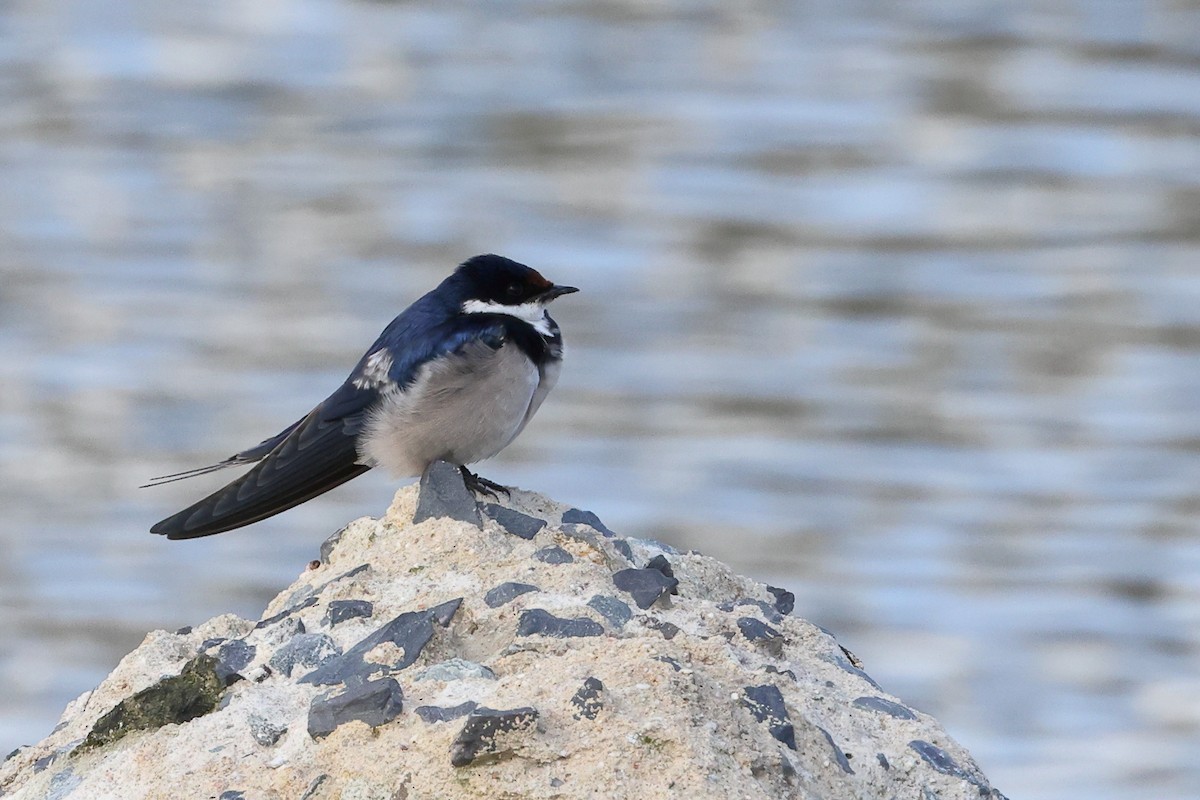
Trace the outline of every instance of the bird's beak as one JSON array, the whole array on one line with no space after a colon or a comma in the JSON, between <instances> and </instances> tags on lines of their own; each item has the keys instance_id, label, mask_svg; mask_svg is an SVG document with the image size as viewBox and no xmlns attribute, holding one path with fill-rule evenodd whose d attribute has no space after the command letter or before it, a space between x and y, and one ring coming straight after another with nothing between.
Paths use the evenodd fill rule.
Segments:
<instances>
[{"instance_id":1,"label":"bird's beak","mask_svg":"<svg viewBox=\"0 0 1200 800\"><path fill-rule=\"evenodd\" d=\"M552 285L550 288L540 293L537 298L540 302L547 303L563 295L574 293L580 291L577 287L558 285Z\"/></svg>"}]
</instances>

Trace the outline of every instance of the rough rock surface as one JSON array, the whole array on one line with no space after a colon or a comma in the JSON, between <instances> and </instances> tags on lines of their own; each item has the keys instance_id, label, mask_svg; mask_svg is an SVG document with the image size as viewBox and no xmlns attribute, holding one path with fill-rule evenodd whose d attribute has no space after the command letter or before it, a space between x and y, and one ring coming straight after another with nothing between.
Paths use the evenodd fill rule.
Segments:
<instances>
[{"instance_id":1,"label":"rough rock surface","mask_svg":"<svg viewBox=\"0 0 1200 800\"><path fill-rule=\"evenodd\" d=\"M414 524L419 488L402 489L384 518L355 520L322 547L322 557L271 603L257 622L226 615L176 633L154 632L97 687L69 705L56 729L39 744L18 749L0 766L0 797L14 798L134 798L189 797L322 798L911 798L935 799L999 797L972 760L933 720L883 693L830 634L790 613L791 593L743 578L710 558L614 535L593 515L523 491L465 514L450 470L440 470L437 489L419 501L427 520Z\"/></svg>"}]
</instances>

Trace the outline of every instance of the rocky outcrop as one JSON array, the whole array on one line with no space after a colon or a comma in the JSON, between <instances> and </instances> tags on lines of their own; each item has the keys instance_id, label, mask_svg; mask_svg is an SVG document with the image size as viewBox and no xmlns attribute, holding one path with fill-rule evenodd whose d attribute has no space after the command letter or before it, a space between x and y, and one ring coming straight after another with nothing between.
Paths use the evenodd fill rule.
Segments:
<instances>
[{"instance_id":1,"label":"rocky outcrop","mask_svg":"<svg viewBox=\"0 0 1200 800\"><path fill-rule=\"evenodd\" d=\"M516 491L502 503L475 503L455 469L436 464L418 486L400 490L384 519L358 519L324 543L319 559L273 601L258 622L227 615L175 633L153 632L98 687L70 704L54 732L38 745L18 749L0 767L0 795L9 798L305 798L786 798L1000 798L967 754L933 720L886 694L831 634L794 616L789 592L742 578L714 559L612 534L592 513L564 507L533 493Z\"/></svg>"}]
</instances>

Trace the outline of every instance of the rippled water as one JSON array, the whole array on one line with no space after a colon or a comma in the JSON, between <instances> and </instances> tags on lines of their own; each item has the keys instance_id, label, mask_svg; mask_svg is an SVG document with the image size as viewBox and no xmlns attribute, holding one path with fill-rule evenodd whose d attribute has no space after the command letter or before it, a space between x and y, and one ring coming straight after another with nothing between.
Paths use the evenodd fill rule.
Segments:
<instances>
[{"instance_id":1,"label":"rippled water","mask_svg":"<svg viewBox=\"0 0 1200 800\"><path fill-rule=\"evenodd\" d=\"M1200 782L1200 417L1200 6L1185 2L875 3L499 3L463 9L418 2L220 2L203 7L79 1L13 5L0 12L0 538L0 752L43 736L66 701L91 686L151 628L176 628L228 610L253 617L344 521L384 510L396 484L372 473L300 509L236 533L184 544L149 536L148 525L218 485L212 478L138 491L146 477L217 460L280 429L333 389L393 314L474 252L504 252L584 290L555 304L571 353L560 384L526 434L483 472L594 510L615 530L697 548L797 594L797 613L833 629L884 687L939 718L1011 797L1194 797Z\"/></svg>"}]
</instances>

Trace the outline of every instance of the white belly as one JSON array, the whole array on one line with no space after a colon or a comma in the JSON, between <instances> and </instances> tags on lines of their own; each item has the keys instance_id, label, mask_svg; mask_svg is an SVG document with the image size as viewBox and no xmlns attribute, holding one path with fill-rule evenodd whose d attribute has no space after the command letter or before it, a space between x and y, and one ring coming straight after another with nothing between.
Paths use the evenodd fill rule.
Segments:
<instances>
[{"instance_id":1,"label":"white belly","mask_svg":"<svg viewBox=\"0 0 1200 800\"><path fill-rule=\"evenodd\" d=\"M430 462L440 459L463 466L492 457L516 437L533 411L535 395L539 403L546 391L539 392L540 372L516 345L507 342L497 351L482 343L467 346L463 353L425 365L407 390L389 393L370 415L358 442L361 463L386 469L398 477L419 475Z\"/></svg>"}]
</instances>

